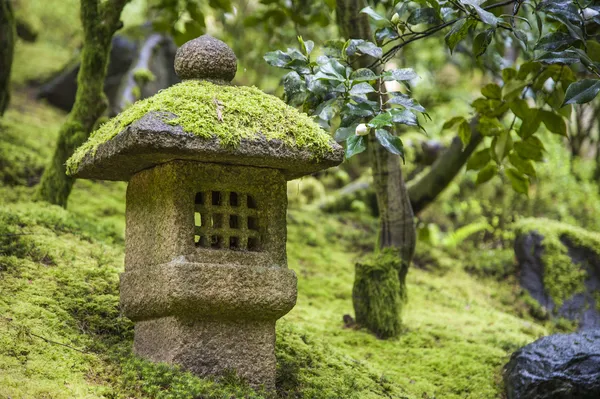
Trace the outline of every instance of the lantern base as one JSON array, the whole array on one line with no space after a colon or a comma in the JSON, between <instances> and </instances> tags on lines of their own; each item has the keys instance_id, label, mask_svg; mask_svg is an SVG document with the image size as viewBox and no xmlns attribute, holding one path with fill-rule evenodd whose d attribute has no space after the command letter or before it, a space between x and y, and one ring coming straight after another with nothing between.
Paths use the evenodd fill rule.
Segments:
<instances>
[{"instance_id":1,"label":"lantern base","mask_svg":"<svg viewBox=\"0 0 600 399\"><path fill-rule=\"evenodd\" d=\"M263 387L268 390L273 390L275 386L276 363L275 352L275 321L225 320L192 320L173 317L166 317L157 319L137 322L135 326L134 351L138 355L152 361L179 364L185 369L200 377L223 375L233 371L255 388Z\"/></svg>"}]
</instances>

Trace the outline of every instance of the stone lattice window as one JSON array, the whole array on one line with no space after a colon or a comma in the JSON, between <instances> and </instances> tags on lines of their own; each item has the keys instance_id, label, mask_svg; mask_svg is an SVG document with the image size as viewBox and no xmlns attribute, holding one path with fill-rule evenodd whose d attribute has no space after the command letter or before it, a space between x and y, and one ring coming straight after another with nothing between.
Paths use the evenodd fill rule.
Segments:
<instances>
[{"instance_id":1,"label":"stone lattice window","mask_svg":"<svg viewBox=\"0 0 600 399\"><path fill-rule=\"evenodd\" d=\"M195 246L204 248L257 251L261 251L261 237L259 229L259 224L257 204L255 198L251 195L242 193L221 191L204 191L196 193L195 199Z\"/></svg>"}]
</instances>

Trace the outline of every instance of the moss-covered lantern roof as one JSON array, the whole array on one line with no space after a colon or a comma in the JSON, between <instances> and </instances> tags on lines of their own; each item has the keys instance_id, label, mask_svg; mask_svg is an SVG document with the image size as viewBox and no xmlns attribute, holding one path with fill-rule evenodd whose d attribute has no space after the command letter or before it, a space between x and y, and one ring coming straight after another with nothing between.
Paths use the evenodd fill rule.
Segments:
<instances>
[{"instance_id":1,"label":"moss-covered lantern roof","mask_svg":"<svg viewBox=\"0 0 600 399\"><path fill-rule=\"evenodd\" d=\"M264 93L254 87L233 86L228 83L236 73L236 59L230 48L221 41L205 35L184 44L177 52L174 70L185 80L149 98L137 102L93 132L88 141L78 149L67 162L67 172L76 177L127 181L136 172L173 160L191 160L204 162L245 165L280 169L289 180L341 163L343 159L343 149L309 117L275 97Z\"/></svg>"}]
</instances>

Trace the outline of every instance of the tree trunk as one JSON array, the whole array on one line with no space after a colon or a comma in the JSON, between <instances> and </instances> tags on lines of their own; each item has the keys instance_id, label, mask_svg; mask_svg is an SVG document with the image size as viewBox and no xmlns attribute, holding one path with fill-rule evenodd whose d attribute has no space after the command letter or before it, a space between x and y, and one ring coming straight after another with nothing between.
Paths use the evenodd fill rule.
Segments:
<instances>
[{"instance_id":1,"label":"tree trunk","mask_svg":"<svg viewBox=\"0 0 600 399\"><path fill-rule=\"evenodd\" d=\"M380 223L378 235L378 249L389 248L396 248L403 262L403 268L408 268L413 256L416 242L416 234L414 222L414 216L402 174L400 156L391 153L379 144L374 135L369 135L368 150L373 176L374 186L380 212ZM368 17L359 11L366 6L364 0L337 0L337 21L342 35L347 38L356 39L373 40ZM366 67L373 59L364 59L358 60L362 67ZM400 277L403 284L405 272L402 272Z\"/></svg>"},{"instance_id":2,"label":"tree trunk","mask_svg":"<svg viewBox=\"0 0 600 399\"><path fill-rule=\"evenodd\" d=\"M103 85L106 73L112 38L116 30L121 27L120 16L122 9L129 0L114 0L105 2L100 5L98 0L81 0L81 19L84 30L84 41L81 59L81 65L78 77L78 87L74 106L60 130L58 140L54 154L42 177L37 195L39 199L65 207L75 179L66 175L65 161L73 154L74 150L86 141L93 129L96 122L106 109L108 104L107 100L103 92Z\"/></svg>"},{"instance_id":3,"label":"tree trunk","mask_svg":"<svg viewBox=\"0 0 600 399\"><path fill-rule=\"evenodd\" d=\"M400 260L395 263L396 275L392 277L388 274L381 275L384 280L366 281L380 274L366 271L364 263L357 263L353 294L356 321L380 336L391 337L400 333L401 304L406 298L405 281L407 272L415 250L416 236L414 217L407 191L402 174L400 157L387 151L376 139L373 135L369 135L368 151L373 177L373 182L379 209L379 227L376 253L394 254ZM336 12L340 32L344 38L373 40L368 18L359 11L366 6L364 0L338 0ZM364 288L372 286L397 287L397 296L399 303L392 301L379 290L371 290ZM369 265L369 269L377 270L383 266L384 258L376 258L373 262L382 264ZM365 67L373 60L363 56L359 61L360 67ZM377 315L387 315L381 318Z\"/></svg>"},{"instance_id":4,"label":"tree trunk","mask_svg":"<svg viewBox=\"0 0 600 399\"><path fill-rule=\"evenodd\" d=\"M12 0L0 0L0 117L4 114L10 99L10 77L13 58L16 35L16 26L14 14L12 6Z\"/></svg>"}]
</instances>

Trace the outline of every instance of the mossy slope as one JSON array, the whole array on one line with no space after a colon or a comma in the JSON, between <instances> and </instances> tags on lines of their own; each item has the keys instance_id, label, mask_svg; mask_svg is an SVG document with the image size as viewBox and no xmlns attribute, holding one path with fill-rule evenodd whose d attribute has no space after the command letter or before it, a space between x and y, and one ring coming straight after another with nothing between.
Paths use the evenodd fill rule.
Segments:
<instances>
[{"instance_id":1,"label":"mossy slope","mask_svg":"<svg viewBox=\"0 0 600 399\"><path fill-rule=\"evenodd\" d=\"M68 170L73 173L87 152L93 154L99 145L110 140L124 129L149 112L166 112L174 114L175 118L166 120L167 124L182 126L185 132L204 138L218 138L222 146L237 146L243 138L250 140L263 136L269 140L281 140L285 145L302 148L311 151L317 158L332 150L332 142L330 136L324 131L308 116L287 105L276 97L266 94L254 87L219 85L207 81L187 80L160 92L154 96L137 102L117 116L107 122L91 135L90 139L76 151L68 163Z\"/></svg>"}]
</instances>

